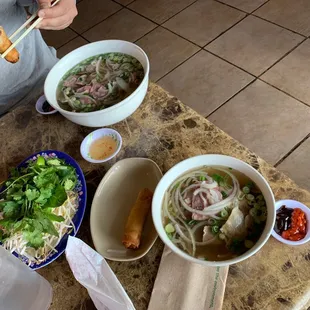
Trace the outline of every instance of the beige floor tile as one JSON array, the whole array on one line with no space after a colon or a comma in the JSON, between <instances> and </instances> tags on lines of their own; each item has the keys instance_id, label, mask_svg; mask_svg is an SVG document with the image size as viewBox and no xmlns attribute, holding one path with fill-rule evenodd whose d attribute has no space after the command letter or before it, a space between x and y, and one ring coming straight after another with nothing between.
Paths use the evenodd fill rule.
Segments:
<instances>
[{"instance_id":1,"label":"beige floor tile","mask_svg":"<svg viewBox=\"0 0 310 310\"><path fill-rule=\"evenodd\" d=\"M222 2L237 8L250 13L252 12L264 3L268 1L269 0L220 0L220 2Z\"/></svg>"},{"instance_id":2,"label":"beige floor tile","mask_svg":"<svg viewBox=\"0 0 310 310\"><path fill-rule=\"evenodd\" d=\"M282 26L290 29L306 36L310 35L310 0L271 0L255 12L255 14L278 24Z\"/></svg>"},{"instance_id":3,"label":"beige floor tile","mask_svg":"<svg viewBox=\"0 0 310 310\"><path fill-rule=\"evenodd\" d=\"M212 1L199 0L194 4L174 17L164 24L164 26L187 39L201 46L205 45L226 30L246 15L240 11L236 10L218 2Z\"/></svg>"},{"instance_id":4,"label":"beige floor tile","mask_svg":"<svg viewBox=\"0 0 310 310\"><path fill-rule=\"evenodd\" d=\"M116 12L122 8L119 4L110 0L82 0L77 6L79 14L75 19L71 27L77 32L81 34L106 18L112 14Z\"/></svg>"},{"instance_id":5,"label":"beige floor tile","mask_svg":"<svg viewBox=\"0 0 310 310\"><path fill-rule=\"evenodd\" d=\"M310 132L310 108L263 82L258 80L241 92L213 114L208 119L266 160L273 164L277 162L286 154Z\"/></svg>"},{"instance_id":6,"label":"beige floor tile","mask_svg":"<svg viewBox=\"0 0 310 310\"><path fill-rule=\"evenodd\" d=\"M157 24L155 24L143 17L133 12L126 9L123 9L105 20L82 35L90 41L94 41L110 39L116 39L129 41L133 42L140 38L148 32L155 28Z\"/></svg>"},{"instance_id":7,"label":"beige floor tile","mask_svg":"<svg viewBox=\"0 0 310 310\"><path fill-rule=\"evenodd\" d=\"M159 81L159 84L176 96L183 102L204 116L208 115L253 80L252 76L203 50Z\"/></svg>"},{"instance_id":8,"label":"beige floor tile","mask_svg":"<svg viewBox=\"0 0 310 310\"><path fill-rule=\"evenodd\" d=\"M65 29L60 31L42 30L41 29L41 33L44 39L48 46L52 46L52 47L56 48L56 49L65 44L74 38L77 37L77 34L69 28L67 28Z\"/></svg>"},{"instance_id":9,"label":"beige floor tile","mask_svg":"<svg viewBox=\"0 0 310 310\"><path fill-rule=\"evenodd\" d=\"M290 94L296 98L310 105L310 90L309 86L310 76L310 39L304 42L287 56L268 71L260 78Z\"/></svg>"},{"instance_id":10,"label":"beige floor tile","mask_svg":"<svg viewBox=\"0 0 310 310\"><path fill-rule=\"evenodd\" d=\"M310 168L310 161L309 157L310 149L310 140L308 139L302 144L290 155L276 168L284 172L298 184L304 188L310 190L309 174Z\"/></svg>"},{"instance_id":11,"label":"beige floor tile","mask_svg":"<svg viewBox=\"0 0 310 310\"><path fill-rule=\"evenodd\" d=\"M60 58L61 58L70 52L77 48L89 43L88 41L87 41L83 38L79 36L77 37L63 46L57 50L57 57Z\"/></svg>"},{"instance_id":12,"label":"beige floor tile","mask_svg":"<svg viewBox=\"0 0 310 310\"><path fill-rule=\"evenodd\" d=\"M139 13L143 15L157 23L161 24L162 23L195 1L196 0L155 0L157 1L151 0L137 0L128 6L130 8Z\"/></svg>"},{"instance_id":13,"label":"beige floor tile","mask_svg":"<svg viewBox=\"0 0 310 310\"><path fill-rule=\"evenodd\" d=\"M255 75L261 74L300 42L304 39L300 36L273 24L253 16L249 16L206 47L206 49L222 57L236 65Z\"/></svg>"},{"instance_id":14,"label":"beige floor tile","mask_svg":"<svg viewBox=\"0 0 310 310\"><path fill-rule=\"evenodd\" d=\"M141 39L137 41L137 44L144 49L148 56L150 60L151 71L150 76L153 81L156 81L164 75L166 74L199 50L199 48L193 44L185 40L165 29L159 27Z\"/></svg>"}]
</instances>

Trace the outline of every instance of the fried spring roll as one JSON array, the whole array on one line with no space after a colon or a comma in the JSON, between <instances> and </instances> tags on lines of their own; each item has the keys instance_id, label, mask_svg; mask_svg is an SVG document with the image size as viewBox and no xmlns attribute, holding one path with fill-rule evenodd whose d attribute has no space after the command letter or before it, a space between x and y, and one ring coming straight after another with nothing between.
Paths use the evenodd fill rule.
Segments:
<instances>
[{"instance_id":1,"label":"fried spring roll","mask_svg":"<svg viewBox=\"0 0 310 310\"><path fill-rule=\"evenodd\" d=\"M8 38L3 28L3 27L0 26L0 54L4 53L12 44L12 43ZM9 52L7 56L4 58L8 61L12 63L15 63L19 61L19 55L18 51L14 48L13 50Z\"/></svg>"},{"instance_id":2,"label":"fried spring roll","mask_svg":"<svg viewBox=\"0 0 310 310\"><path fill-rule=\"evenodd\" d=\"M137 199L131 210L125 227L124 236L122 242L126 248L131 249L138 249L140 245L142 230L143 232L143 227L147 216L151 208L152 199L153 193L148 189L146 188L140 191Z\"/></svg>"}]
</instances>

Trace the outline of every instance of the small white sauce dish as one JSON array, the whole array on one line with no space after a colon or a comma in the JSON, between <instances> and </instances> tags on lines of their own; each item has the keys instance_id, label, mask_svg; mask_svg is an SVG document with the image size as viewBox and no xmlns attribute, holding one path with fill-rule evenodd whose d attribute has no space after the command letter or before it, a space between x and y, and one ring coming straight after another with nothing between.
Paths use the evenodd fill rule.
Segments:
<instances>
[{"instance_id":1,"label":"small white sauce dish","mask_svg":"<svg viewBox=\"0 0 310 310\"><path fill-rule=\"evenodd\" d=\"M307 232L306 236L302 239L298 241L293 241L287 240L283 238L273 229L272 232L272 236L282 243L289 245L294 245L292 246L300 245L304 244L310 240L310 209L305 205L298 201L294 200L280 200L276 202L275 207L276 211L282 207L282 206L286 206L287 208L292 209L298 208L302 210L305 213L307 221Z\"/></svg>"},{"instance_id":2,"label":"small white sauce dish","mask_svg":"<svg viewBox=\"0 0 310 310\"><path fill-rule=\"evenodd\" d=\"M46 99L45 95L43 95L37 100L36 104L36 108L37 112L43 115L48 115L57 113L59 111L55 110L52 106L50 106L53 110L48 112L44 112L43 109L43 105L46 101L49 104Z\"/></svg>"},{"instance_id":3,"label":"small white sauce dish","mask_svg":"<svg viewBox=\"0 0 310 310\"><path fill-rule=\"evenodd\" d=\"M80 152L83 158L87 161L93 163L103 163L108 161L115 157L119 152L121 148L122 144L122 138L121 136L116 130L108 128L100 128L102 129L95 130L85 137L81 144L80 148ZM101 160L97 160L92 158L89 151L90 149L91 144L95 141L101 138L105 137L106 136L110 136L116 143L116 149L112 155Z\"/></svg>"},{"instance_id":4,"label":"small white sauce dish","mask_svg":"<svg viewBox=\"0 0 310 310\"><path fill-rule=\"evenodd\" d=\"M152 220L151 209L147 217L143 228L140 247L136 250L126 249L122 243L125 226L132 207L137 199L139 193L143 188L147 188L154 193L156 187L162 176L162 172L155 162L146 158L128 158L119 161L110 168L100 183L95 193L91 208L90 221L91 236L96 249L104 258L116 261L132 261L143 257L152 247L158 236Z\"/></svg>"}]
</instances>

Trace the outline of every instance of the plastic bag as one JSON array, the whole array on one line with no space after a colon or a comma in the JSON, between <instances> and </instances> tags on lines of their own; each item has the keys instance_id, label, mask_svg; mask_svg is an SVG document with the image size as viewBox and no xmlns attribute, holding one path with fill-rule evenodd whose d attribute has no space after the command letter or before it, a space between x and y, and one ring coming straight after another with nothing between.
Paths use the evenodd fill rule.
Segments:
<instances>
[{"instance_id":1,"label":"plastic bag","mask_svg":"<svg viewBox=\"0 0 310 310\"><path fill-rule=\"evenodd\" d=\"M72 271L77 281L86 288L93 302L98 310L135 310L133 305L127 294L117 278L103 257L86 244L81 240L77 238L69 236L69 237L66 249L66 257Z\"/></svg>"},{"instance_id":2,"label":"plastic bag","mask_svg":"<svg viewBox=\"0 0 310 310\"><path fill-rule=\"evenodd\" d=\"M35 310L39 309L41 310L48 309L52 300L52 289L49 283L45 279L22 262L8 251L6 250L0 245L0 310Z\"/></svg>"}]
</instances>

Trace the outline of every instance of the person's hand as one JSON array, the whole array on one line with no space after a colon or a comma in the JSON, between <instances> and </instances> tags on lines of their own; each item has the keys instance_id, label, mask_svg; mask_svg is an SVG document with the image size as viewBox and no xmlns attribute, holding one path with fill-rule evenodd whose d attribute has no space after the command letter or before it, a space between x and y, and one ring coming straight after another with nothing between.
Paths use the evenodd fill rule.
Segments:
<instances>
[{"instance_id":1,"label":"person's hand","mask_svg":"<svg viewBox=\"0 0 310 310\"><path fill-rule=\"evenodd\" d=\"M75 0L60 0L54 7L50 8L51 0L38 0L40 8L38 15L39 17L43 18L42 22L36 27L40 29L55 30L61 30L69 26L73 21L73 20L78 14L76 6Z\"/></svg>"}]
</instances>

